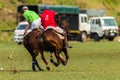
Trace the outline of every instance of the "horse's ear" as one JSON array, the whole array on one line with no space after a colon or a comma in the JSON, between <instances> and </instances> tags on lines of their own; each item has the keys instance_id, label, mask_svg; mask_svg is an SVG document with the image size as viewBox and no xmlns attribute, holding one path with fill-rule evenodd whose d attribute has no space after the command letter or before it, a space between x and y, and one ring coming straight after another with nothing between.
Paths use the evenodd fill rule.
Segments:
<instances>
[{"instance_id":1,"label":"horse's ear","mask_svg":"<svg viewBox=\"0 0 120 80\"><path fill-rule=\"evenodd\" d=\"M58 19L60 19L60 14L59 13L54 16Z\"/></svg>"},{"instance_id":2,"label":"horse's ear","mask_svg":"<svg viewBox=\"0 0 120 80\"><path fill-rule=\"evenodd\" d=\"M56 14L54 18L55 18L55 21L58 25L60 21L60 15L58 14Z\"/></svg>"}]
</instances>

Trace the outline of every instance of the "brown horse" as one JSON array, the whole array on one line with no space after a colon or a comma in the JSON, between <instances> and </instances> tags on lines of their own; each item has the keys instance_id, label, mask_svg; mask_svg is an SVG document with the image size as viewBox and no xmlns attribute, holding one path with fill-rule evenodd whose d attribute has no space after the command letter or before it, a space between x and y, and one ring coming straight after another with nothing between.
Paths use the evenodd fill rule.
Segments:
<instances>
[{"instance_id":1,"label":"brown horse","mask_svg":"<svg viewBox=\"0 0 120 80\"><path fill-rule=\"evenodd\" d=\"M60 39L60 38L56 33L54 30L49 29L42 33L40 30L34 30L26 35L24 38L23 43L26 49L28 50L32 57L32 67L33 71L37 70L35 69L35 65L37 66L40 71L44 71L43 70L39 65L36 59L36 58L39 53L40 52L42 60L43 60L46 65L46 69L50 70L50 68L48 64L48 62L45 57L44 55L44 51L49 51L50 53L54 53L57 60L57 62L55 62L52 58L52 56L50 61L56 66L57 66L61 63L64 65L66 65L69 58L67 51L67 48L63 47L66 45L64 45L64 41ZM64 52L66 59L65 61L62 56L59 54L63 51Z\"/></svg>"},{"instance_id":2,"label":"brown horse","mask_svg":"<svg viewBox=\"0 0 120 80\"><path fill-rule=\"evenodd\" d=\"M38 55L40 51L38 42L37 38L41 33L41 31L35 30L33 30L33 31L29 33L24 37L23 42L24 47L26 48L32 57L32 67L33 71L37 70L35 68L35 64L37 66L40 71L44 71L43 70L39 65L36 59L36 58Z\"/></svg>"},{"instance_id":3,"label":"brown horse","mask_svg":"<svg viewBox=\"0 0 120 80\"><path fill-rule=\"evenodd\" d=\"M43 32L41 31L43 30L34 30L26 35L23 40L23 43L26 49L28 50L32 57L32 67L33 71L37 70L35 69L35 65L37 66L40 71L44 71L43 70L39 65L36 59L36 58L40 52L41 56L41 57L44 62L46 65L46 69L50 70L50 68L48 64L48 62L44 55L45 50L46 51L52 53L50 54L54 54L57 60L57 62L54 61L52 57L52 55L50 60L52 64L53 63L56 67L61 63L64 65L66 65L68 61L69 57L68 55L67 48L65 48L65 45L64 40L60 39L60 38L56 32L54 30L50 29L47 30ZM61 24L59 25L63 26L67 26L67 25L63 23L65 19L61 22L60 22ZM60 53L63 52L65 56L65 61L63 58ZM61 21L60 19L59 21Z\"/></svg>"},{"instance_id":4,"label":"brown horse","mask_svg":"<svg viewBox=\"0 0 120 80\"><path fill-rule=\"evenodd\" d=\"M67 51L67 47L66 49L65 46L64 40L60 39L61 38L57 35L59 34L55 34L57 33L53 30L51 29L47 29L49 30L44 31L42 37L41 38L43 39L43 43L41 44L44 44L39 47L42 47L44 51L49 51L50 53L54 53L56 57L57 61L58 62L53 62L55 61L51 58L50 62L51 61L55 66L57 66L61 63L60 62L64 65L66 65L69 58ZM63 51L64 53L66 58L65 62L63 58L63 57L59 54Z\"/></svg>"}]
</instances>

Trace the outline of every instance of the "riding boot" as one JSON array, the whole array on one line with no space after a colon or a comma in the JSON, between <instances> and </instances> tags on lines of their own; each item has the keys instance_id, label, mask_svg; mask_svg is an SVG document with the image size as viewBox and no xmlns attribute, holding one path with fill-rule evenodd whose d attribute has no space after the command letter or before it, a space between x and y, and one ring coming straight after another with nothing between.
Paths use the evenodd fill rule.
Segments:
<instances>
[{"instance_id":1,"label":"riding boot","mask_svg":"<svg viewBox=\"0 0 120 80\"><path fill-rule=\"evenodd\" d=\"M68 44L67 38L66 34L64 34L64 38L65 48L72 48L72 46Z\"/></svg>"},{"instance_id":2,"label":"riding boot","mask_svg":"<svg viewBox=\"0 0 120 80\"><path fill-rule=\"evenodd\" d=\"M67 39L64 40L65 44L65 48L73 48L70 44L69 46Z\"/></svg>"}]
</instances>

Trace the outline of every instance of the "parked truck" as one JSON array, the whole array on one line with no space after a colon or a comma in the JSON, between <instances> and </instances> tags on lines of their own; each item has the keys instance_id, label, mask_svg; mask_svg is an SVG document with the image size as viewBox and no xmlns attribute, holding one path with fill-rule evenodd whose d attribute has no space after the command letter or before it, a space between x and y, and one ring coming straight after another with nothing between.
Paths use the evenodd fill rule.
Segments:
<instances>
[{"instance_id":1,"label":"parked truck","mask_svg":"<svg viewBox=\"0 0 120 80\"><path fill-rule=\"evenodd\" d=\"M79 22L80 26L79 24L80 29L81 41L84 42L86 41L88 37L89 37L95 40L95 41L99 41L99 40L104 38L109 40L112 41L118 34L118 26L116 21L114 17L110 16L105 16L105 11L101 9L98 10L94 9L87 9L85 10L81 10L79 16ZM85 21L82 21L82 17L83 19ZM82 14L84 14L84 18L83 16Z\"/></svg>"},{"instance_id":2,"label":"parked truck","mask_svg":"<svg viewBox=\"0 0 120 80\"><path fill-rule=\"evenodd\" d=\"M111 41L117 36L118 32L118 26L116 21L114 17L109 16L105 16L105 11L103 10L90 9L80 10L79 7L75 6L56 5L47 5L49 9L54 10L57 12L62 15L66 15L67 18L70 26L69 29L68 41L69 40L75 40L79 41L86 42L88 38L91 38L95 40L95 41L99 41L100 39L105 38ZM41 13L41 8L45 5L27 5L30 10L33 10L40 15ZM21 12L20 12L22 8L25 5L20 5L19 7L18 5L17 12L17 21L18 23L22 21L23 20L25 19L22 16Z\"/></svg>"}]
</instances>

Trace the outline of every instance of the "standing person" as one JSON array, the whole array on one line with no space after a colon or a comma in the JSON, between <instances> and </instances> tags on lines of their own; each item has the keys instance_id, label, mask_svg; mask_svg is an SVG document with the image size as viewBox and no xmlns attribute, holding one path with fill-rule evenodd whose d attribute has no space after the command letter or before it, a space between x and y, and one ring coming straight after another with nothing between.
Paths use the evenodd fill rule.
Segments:
<instances>
[{"instance_id":1,"label":"standing person","mask_svg":"<svg viewBox=\"0 0 120 80\"><path fill-rule=\"evenodd\" d=\"M23 6L22 10L23 14L23 18L24 17L27 22L28 20L28 24L25 30L24 35L28 34L27 33L27 30L31 27L32 30L38 28L42 28L40 29L44 28L41 26L41 19L38 15L38 14L31 10L29 10L27 6Z\"/></svg>"},{"instance_id":2,"label":"standing person","mask_svg":"<svg viewBox=\"0 0 120 80\"><path fill-rule=\"evenodd\" d=\"M64 30L58 26L57 25L55 19L56 16L57 18L58 14L58 13L52 10L49 10L47 6L44 6L42 10L43 11L41 15L41 22L44 28L44 30L50 29L51 28L55 30L57 32L64 35L65 39L64 40L66 49L68 46L68 48L72 48L73 47L69 46L68 45L66 34Z\"/></svg>"}]
</instances>

